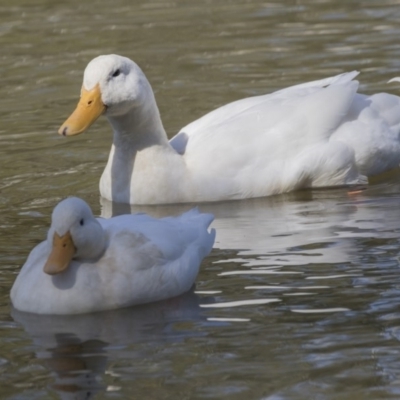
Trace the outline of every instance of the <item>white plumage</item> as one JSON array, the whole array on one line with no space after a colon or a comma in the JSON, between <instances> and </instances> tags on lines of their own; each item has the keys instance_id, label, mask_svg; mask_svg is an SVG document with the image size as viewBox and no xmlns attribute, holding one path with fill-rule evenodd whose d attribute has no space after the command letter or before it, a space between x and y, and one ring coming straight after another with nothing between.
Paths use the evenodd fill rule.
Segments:
<instances>
[{"instance_id":1,"label":"white plumage","mask_svg":"<svg viewBox=\"0 0 400 400\"><path fill-rule=\"evenodd\" d=\"M368 96L357 93L358 82L353 80L358 73L352 72L287 88L271 94L243 99L221 107L188 125L169 141L164 130L151 86L140 68L130 59L115 55L99 56L91 61L85 70L82 92L92 93L96 90L104 107L85 126L69 118L60 129L60 133L67 135L81 134L103 111L112 126L114 133L109 159L100 181L100 193L105 199L132 204L146 204L215 201L267 196L303 188L336 186L366 183L368 177L398 167L400 160L400 97L384 93ZM82 106L78 116L84 118L85 111Z\"/></svg>"},{"instance_id":2,"label":"white plumage","mask_svg":"<svg viewBox=\"0 0 400 400\"><path fill-rule=\"evenodd\" d=\"M89 207L83 200L71 197L59 203L53 212L52 221L47 240L36 246L31 252L25 264L21 270L11 290L11 299L15 308L22 311L44 314L73 314L112 309L170 298L188 291L196 279L201 261L211 251L215 237L215 230L208 232L208 228L213 219L212 214L200 214L197 209L193 209L179 216L156 219L144 214L124 215L108 219L94 218ZM73 258L66 269L53 275L48 275L43 269L54 247L53 236L62 236L69 232L75 248Z\"/></svg>"}]
</instances>

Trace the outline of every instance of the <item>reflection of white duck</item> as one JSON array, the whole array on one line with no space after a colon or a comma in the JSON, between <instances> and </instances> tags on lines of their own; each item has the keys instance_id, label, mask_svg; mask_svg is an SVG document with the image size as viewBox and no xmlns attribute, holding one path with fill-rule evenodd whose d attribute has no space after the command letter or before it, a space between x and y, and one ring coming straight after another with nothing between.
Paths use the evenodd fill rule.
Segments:
<instances>
[{"instance_id":1,"label":"reflection of white duck","mask_svg":"<svg viewBox=\"0 0 400 400\"><path fill-rule=\"evenodd\" d=\"M154 353L163 358L163 351L156 351L165 347L165 342L172 343L179 342L188 337L192 338L204 334L193 328L193 323L207 319L201 313L199 305L200 298L191 290L182 295L168 300L115 310L75 315L40 315L22 312L12 309L11 314L14 320L23 327L26 333L25 337L33 342L37 360L31 360L31 365L46 365L52 372L53 383L49 382L52 390L57 392L58 397L63 400L96 398L96 393L106 390L107 376L113 373L114 368L126 355L126 351L115 351L116 348L123 349L130 348L129 357L131 361L143 362L144 357L148 363L154 362ZM166 373L172 373L175 363L164 366ZM141 344L146 342L146 350ZM202 303L206 300L202 297Z\"/></svg>"},{"instance_id":2,"label":"reflection of white duck","mask_svg":"<svg viewBox=\"0 0 400 400\"><path fill-rule=\"evenodd\" d=\"M400 161L400 98L389 94L363 95L357 93L358 82L352 80L358 73L352 72L321 80L290 87L271 94L240 100L222 107L189 124L169 141L164 130L151 86L140 68L128 58L115 55L99 56L90 62L85 70L80 102L76 110L58 131L64 135L73 135L83 132L103 113L112 125L114 136L108 163L100 181L100 194L107 199L122 203L143 204L212 201L268 196L301 188L366 183L366 177L397 167Z\"/></svg>"},{"instance_id":3,"label":"reflection of white duck","mask_svg":"<svg viewBox=\"0 0 400 400\"><path fill-rule=\"evenodd\" d=\"M358 195L349 195L341 189L324 191L301 191L279 196L238 201L208 203L201 206L203 212L212 213L215 217L213 225L217 233L214 248L218 249L240 251L240 255L247 256L256 255L267 260L264 265L298 265L320 263L332 263L351 262L357 255L357 240L361 237L374 238L378 232L378 237L400 237L397 233L399 225L397 216L400 188L400 174L393 174L390 186L385 183L373 185ZM172 214L176 215L187 209L188 205L180 204L152 206L127 205L114 203L101 199L103 216L108 217L114 214L144 212L158 218ZM379 196L384 189L385 197ZM231 258L235 254L227 251Z\"/></svg>"},{"instance_id":4,"label":"reflection of white duck","mask_svg":"<svg viewBox=\"0 0 400 400\"><path fill-rule=\"evenodd\" d=\"M189 290L196 278L201 261L211 250L215 237L215 231L208 232L208 228L214 217L209 214L201 214L195 209L176 217L169 217L158 220L146 215L124 215L108 219L94 219L91 209L83 200L71 197L56 205L52 215L52 221L47 240L36 246L30 254L11 290L11 299L14 306L18 310L43 314L72 314L111 309L160 300L176 296Z\"/></svg>"}]
</instances>

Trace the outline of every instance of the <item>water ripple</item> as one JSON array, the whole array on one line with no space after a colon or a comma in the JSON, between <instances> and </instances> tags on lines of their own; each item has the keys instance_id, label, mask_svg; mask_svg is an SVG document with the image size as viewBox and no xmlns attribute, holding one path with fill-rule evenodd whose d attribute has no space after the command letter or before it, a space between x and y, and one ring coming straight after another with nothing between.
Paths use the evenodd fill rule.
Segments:
<instances>
[{"instance_id":1,"label":"water ripple","mask_svg":"<svg viewBox=\"0 0 400 400\"><path fill-rule=\"evenodd\" d=\"M242 300L227 302L216 303L210 304L201 304L200 307L205 308L225 308L242 306L253 305L258 305L272 303L279 302L282 300L276 299L250 299L246 300Z\"/></svg>"}]
</instances>

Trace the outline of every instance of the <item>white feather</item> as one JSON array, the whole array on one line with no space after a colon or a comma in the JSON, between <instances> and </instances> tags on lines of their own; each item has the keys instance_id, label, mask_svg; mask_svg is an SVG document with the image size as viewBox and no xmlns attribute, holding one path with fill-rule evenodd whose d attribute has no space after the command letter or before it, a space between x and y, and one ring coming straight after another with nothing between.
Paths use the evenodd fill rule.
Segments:
<instances>
[{"instance_id":1,"label":"white feather","mask_svg":"<svg viewBox=\"0 0 400 400\"><path fill-rule=\"evenodd\" d=\"M49 232L59 229L71 232L77 252L85 255L76 257L65 271L57 275L51 276L43 272L43 267L50 253L52 240L52 235L33 249L21 270L11 290L11 299L15 308L21 311L43 314L75 314L126 307L131 305L151 302L177 296L189 290L196 279L202 259L211 251L215 238L215 230L207 231L213 219L212 214L201 214L196 208L179 216L156 219L144 214L119 216L109 219L97 219L87 214L88 206L82 199L68 198L60 203L53 212L52 225ZM89 238L85 234L85 229L92 224L100 226L96 233L91 228ZM81 227L78 222L85 215L85 225ZM80 251L82 246L86 248L86 252Z\"/></svg>"},{"instance_id":2,"label":"white feather","mask_svg":"<svg viewBox=\"0 0 400 400\"><path fill-rule=\"evenodd\" d=\"M367 177L398 167L400 162L400 97L384 93L367 96L358 93L357 71L294 86L269 94L240 100L221 107L182 128L180 132L168 142L151 87L142 71L133 61L116 54L93 59L85 71L83 84L100 85L104 102L109 106L105 114L114 129L114 139L108 162L100 181L100 191L103 198L123 203L146 204L211 201L267 196L303 188L321 187L367 183ZM109 78L111 72L117 67L126 72L124 76L115 80Z\"/></svg>"}]
</instances>

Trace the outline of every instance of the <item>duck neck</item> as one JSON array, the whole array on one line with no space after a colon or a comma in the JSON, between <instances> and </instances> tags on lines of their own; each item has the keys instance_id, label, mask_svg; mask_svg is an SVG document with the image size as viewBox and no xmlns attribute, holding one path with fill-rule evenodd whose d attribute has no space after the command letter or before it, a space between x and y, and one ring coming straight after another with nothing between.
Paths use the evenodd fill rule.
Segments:
<instances>
[{"instance_id":1,"label":"duck neck","mask_svg":"<svg viewBox=\"0 0 400 400\"><path fill-rule=\"evenodd\" d=\"M109 121L112 126L114 133L112 146L109 159L100 184L102 195L109 200L122 203L128 203L133 201L130 194L130 188L135 175L134 171L138 170L140 180L145 175L145 171L151 171L156 164L164 165L167 159L174 151L170 145L159 114L155 101L150 108L139 107L131 110L126 115L108 117Z\"/></svg>"},{"instance_id":2,"label":"duck neck","mask_svg":"<svg viewBox=\"0 0 400 400\"><path fill-rule=\"evenodd\" d=\"M140 107L131 109L126 115L107 117L114 131L113 142L115 150L124 154L128 153L135 155L138 151L142 151L148 148L155 146L170 147L168 139L161 120L157 106L153 103L152 107Z\"/></svg>"}]
</instances>

